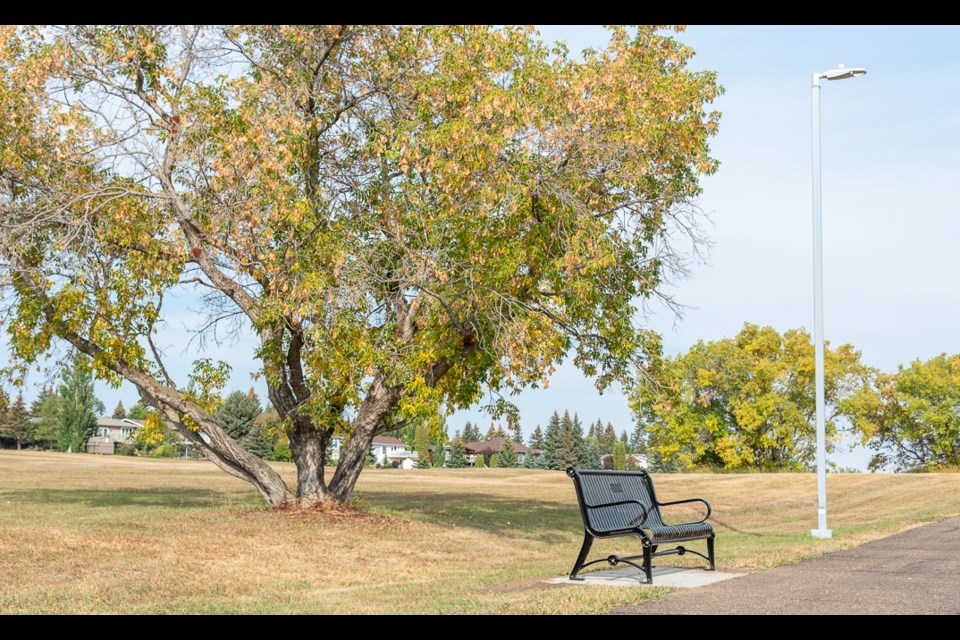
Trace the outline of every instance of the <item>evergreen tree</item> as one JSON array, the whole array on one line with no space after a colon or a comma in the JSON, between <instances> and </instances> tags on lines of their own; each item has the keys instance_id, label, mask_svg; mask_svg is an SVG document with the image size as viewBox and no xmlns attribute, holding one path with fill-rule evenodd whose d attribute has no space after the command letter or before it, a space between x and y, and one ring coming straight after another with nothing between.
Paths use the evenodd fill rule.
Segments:
<instances>
[{"instance_id":1,"label":"evergreen tree","mask_svg":"<svg viewBox=\"0 0 960 640\"><path fill-rule=\"evenodd\" d=\"M12 405L6 413L0 428L0 435L14 441L18 450L35 439L36 424L31 420L21 391Z\"/></svg>"},{"instance_id":2,"label":"evergreen tree","mask_svg":"<svg viewBox=\"0 0 960 640\"><path fill-rule=\"evenodd\" d=\"M472 424L468 421L465 425L462 436L464 443L467 443L479 441L481 436L478 427Z\"/></svg>"},{"instance_id":3,"label":"evergreen tree","mask_svg":"<svg viewBox=\"0 0 960 640\"><path fill-rule=\"evenodd\" d=\"M59 429L60 399L58 395L51 390L46 390L46 394L34 415L39 418L35 435L37 442L51 450L57 446Z\"/></svg>"},{"instance_id":4,"label":"evergreen tree","mask_svg":"<svg viewBox=\"0 0 960 640\"><path fill-rule=\"evenodd\" d=\"M544 447L544 436L541 428L539 423L534 430L531 436L529 446L532 449L537 449L542 450Z\"/></svg>"},{"instance_id":5,"label":"evergreen tree","mask_svg":"<svg viewBox=\"0 0 960 640\"><path fill-rule=\"evenodd\" d=\"M524 462L521 466L526 469L535 469L540 468L536 465L538 465L538 459L543 457L541 456L535 457L528 452L524 459Z\"/></svg>"},{"instance_id":6,"label":"evergreen tree","mask_svg":"<svg viewBox=\"0 0 960 640\"><path fill-rule=\"evenodd\" d=\"M504 438L507 437L507 433L504 429L502 424L498 423L497 426L494 437Z\"/></svg>"},{"instance_id":7,"label":"evergreen tree","mask_svg":"<svg viewBox=\"0 0 960 640\"><path fill-rule=\"evenodd\" d=\"M524 444L522 431L519 422L515 422L511 429L511 438L514 443L520 444Z\"/></svg>"},{"instance_id":8,"label":"evergreen tree","mask_svg":"<svg viewBox=\"0 0 960 640\"><path fill-rule=\"evenodd\" d=\"M512 440L508 437L503 442L500 453L496 457L496 466L502 468L514 468L519 467L518 457Z\"/></svg>"},{"instance_id":9,"label":"evergreen tree","mask_svg":"<svg viewBox=\"0 0 960 640\"><path fill-rule=\"evenodd\" d=\"M453 440L450 456L446 463L447 468L464 468L469 466L463 440L458 436Z\"/></svg>"},{"instance_id":10,"label":"evergreen tree","mask_svg":"<svg viewBox=\"0 0 960 640\"><path fill-rule=\"evenodd\" d=\"M629 448L629 444L628 437L626 430L622 430L620 438L619 441L624 445L625 449L625 450Z\"/></svg>"},{"instance_id":11,"label":"evergreen tree","mask_svg":"<svg viewBox=\"0 0 960 640\"><path fill-rule=\"evenodd\" d=\"M492 454L489 459L487 465L491 468L493 468L497 466L497 464L498 454Z\"/></svg>"},{"instance_id":12,"label":"evergreen tree","mask_svg":"<svg viewBox=\"0 0 960 640\"><path fill-rule=\"evenodd\" d=\"M604 430L603 447L603 453L612 453L614 445L617 441L617 436L612 423L608 422ZM599 420L598 422L598 428L599 426Z\"/></svg>"},{"instance_id":13,"label":"evergreen tree","mask_svg":"<svg viewBox=\"0 0 960 640\"><path fill-rule=\"evenodd\" d=\"M630 436L629 446L632 453L646 453L647 435L645 428L644 430L643 418L638 415L636 419L634 428Z\"/></svg>"},{"instance_id":14,"label":"evergreen tree","mask_svg":"<svg viewBox=\"0 0 960 640\"><path fill-rule=\"evenodd\" d=\"M626 447L622 442L617 441L613 448L612 457L612 466L613 470L626 470Z\"/></svg>"},{"instance_id":15,"label":"evergreen tree","mask_svg":"<svg viewBox=\"0 0 960 640\"><path fill-rule=\"evenodd\" d=\"M218 410L216 416L217 421L227 434L236 440L241 440L252 431L255 422L261 411L260 401L251 387L248 393L237 391L230 393Z\"/></svg>"},{"instance_id":16,"label":"evergreen tree","mask_svg":"<svg viewBox=\"0 0 960 640\"><path fill-rule=\"evenodd\" d=\"M429 469L431 465L429 447L430 441L428 428L424 425L419 425L416 430L415 449L418 454L418 459L416 463L416 468L421 469Z\"/></svg>"},{"instance_id":17,"label":"evergreen tree","mask_svg":"<svg viewBox=\"0 0 960 640\"><path fill-rule=\"evenodd\" d=\"M240 440L240 446L250 453L264 459L273 459L276 442L268 427L261 423L253 427L246 436Z\"/></svg>"},{"instance_id":18,"label":"evergreen tree","mask_svg":"<svg viewBox=\"0 0 960 640\"><path fill-rule=\"evenodd\" d=\"M497 431L495 428L493 423L491 423L486 434L485 440L489 440L496 437L497 437Z\"/></svg>"},{"instance_id":19,"label":"evergreen tree","mask_svg":"<svg viewBox=\"0 0 960 640\"><path fill-rule=\"evenodd\" d=\"M577 420L576 426L568 411L565 411L564 415L560 422L559 436L551 467L564 470L570 467L581 467L583 460L582 427Z\"/></svg>"},{"instance_id":20,"label":"evergreen tree","mask_svg":"<svg viewBox=\"0 0 960 640\"><path fill-rule=\"evenodd\" d=\"M559 452L562 433L562 422L559 414L555 411L548 422L543 441L544 455L548 469L560 470Z\"/></svg>"},{"instance_id":21,"label":"evergreen tree","mask_svg":"<svg viewBox=\"0 0 960 640\"><path fill-rule=\"evenodd\" d=\"M127 413L127 418L141 421L147 418L151 410L146 407L141 401L137 401L130 409Z\"/></svg>"},{"instance_id":22,"label":"evergreen tree","mask_svg":"<svg viewBox=\"0 0 960 640\"><path fill-rule=\"evenodd\" d=\"M123 419L127 417L127 414L122 401L118 401L118 403L114 410L112 414L112 418L117 419Z\"/></svg>"},{"instance_id":23,"label":"evergreen tree","mask_svg":"<svg viewBox=\"0 0 960 640\"><path fill-rule=\"evenodd\" d=\"M477 453L475 456L474 467L479 468L485 468L485 456L481 453Z\"/></svg>"},{"instance_id":24,"label":"evergreen tree","mask_svg":"<svg viewBox=\"0 0 960 640\"><path fill-rule=\"evenodd\" d=\"M44 402L53 392L48 386L42 387L37 396L31 404L29 411L29 415L33 417L39 417Z\"/></svg>"},{"instance_id":25,"label":"evergreen tree","mask_svg":"<svg viewBox=\"0 0 960 640\"><path fill-rule=\"evenodd\" d=\"M70 365L61 372L62 381L59 391L61 402L58 429L58 447L61 451L84 452L87 441L96 428L96 416L94 412L98 404L103 405L95 398L92 375L83 365L83 355L75 351L71 357Z\"/></svg>"},{"instance_id":26,"label":"evergreen tree","mask_svg":"<svg viewBox=\"0 0 960 640\"><path fill-rule=\"evenodd\" d=\"M589 427L587 435L587 439L591 439L597 437L596 431L594 422L593 424L592 422Z\"/></svg>"}]
</instances>

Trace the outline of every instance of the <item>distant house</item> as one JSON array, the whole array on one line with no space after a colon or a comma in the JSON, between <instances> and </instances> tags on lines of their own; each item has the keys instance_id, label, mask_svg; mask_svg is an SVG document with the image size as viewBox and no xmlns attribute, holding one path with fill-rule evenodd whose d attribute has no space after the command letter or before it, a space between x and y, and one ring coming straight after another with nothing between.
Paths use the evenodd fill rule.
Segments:
<instances>
[{"instance_id":1,"label":"distant house","mask_svg":"<svg viewBox=\"0 0 960 640\"><path fill-rule=\"evenodd\" d=\"M465 443L464 446L467 455L467 459L472 465L476 462L477 455L482 455L488 459L491 455L500 453L506 438L500 437L496 437L488 440ZM524 464L528 455L534 458L541 456L544 452L539 449L531 449L520 443L513 442L513 446L516 453L519 464Z\"/></svg>"},{"instance_id":2,"label":"distant house","mask_svg":"<svg viewBox=\"0 0 960 640\"><path fill-rule=\"evenodd\" d=\"M371 450L377 463L383 465L388 458L391 462L398 461L402 461L405 454L409 455L406 445L403 441L391 436L378 435L373 438ZM332 438L330 459L333 460L339 460L342 449L342 436L337 435Z\"/></svg>"},{"instance_id":3,"label":"distant house","mask_svg":"<svg viewBox=\"0 0 960 640\"><path fill-rule=\"evenodd\" d=\"M94 435L87 440L86 453L113 455L119 446L132 440L133 435L137 429L143 426L143 421L126 418L122 419L116 419L108 417L98 417Z\"/></svg>"}]
</instances>

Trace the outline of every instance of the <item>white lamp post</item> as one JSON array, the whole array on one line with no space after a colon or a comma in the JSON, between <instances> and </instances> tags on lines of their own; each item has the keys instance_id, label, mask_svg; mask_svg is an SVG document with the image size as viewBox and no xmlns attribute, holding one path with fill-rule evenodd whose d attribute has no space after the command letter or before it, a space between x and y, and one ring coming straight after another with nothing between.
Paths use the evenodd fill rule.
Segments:
<instances>
[{"instance_id":1,"label":"white lamp post","mask_svg":"<svg viewBox=\"0 0 960 640\"><path fill-rule=\"evenodd\" d=\"M840 80L865 75L867 70L861 68L847 69L842 64L836 69L812 74L812 121L813 227L814 299L814 328L816 383L816 454L818 497L818 528L811 530L811 535L816 538L832 538L832 532L827 526L826 474L824 365L823 322L822 232L821 192L820 111L820 79Z\"/></svg>"}]
</instances>

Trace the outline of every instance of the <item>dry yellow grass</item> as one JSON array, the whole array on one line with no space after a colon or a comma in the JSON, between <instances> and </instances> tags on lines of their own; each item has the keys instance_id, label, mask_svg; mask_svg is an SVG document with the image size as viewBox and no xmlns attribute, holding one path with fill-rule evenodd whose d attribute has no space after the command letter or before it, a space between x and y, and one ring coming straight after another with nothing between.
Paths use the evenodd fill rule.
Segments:
<instances>
[{"instance_id":1,"label":"dry yellow grass","mask_svg":"<svg viewBox=\"0 0 960 640\"><path fill-rule=\"evenodd\" d=\"M250 488L206 463L47 453L0 451L0 612L355 612L596 612L664 593L657 589L539 587L533 578L567 572L580 545L580 523L570 480L558 472L494 470L364 471L357 495L370 514L330 516L265 511ZM814 542L805 532L815 523L815 478L810 474L657 476L662 501L702 495L713 503L720 568L762 568L861 543L921 523L960 513L960 475L839 475L828 478L835 540ZM595 544L595 553L622 552L636 546L636 541L622 539ZM276 465L291 480L292 465ZM663 564L696 560L670 557Z\"/></svg>"}]
</instances>

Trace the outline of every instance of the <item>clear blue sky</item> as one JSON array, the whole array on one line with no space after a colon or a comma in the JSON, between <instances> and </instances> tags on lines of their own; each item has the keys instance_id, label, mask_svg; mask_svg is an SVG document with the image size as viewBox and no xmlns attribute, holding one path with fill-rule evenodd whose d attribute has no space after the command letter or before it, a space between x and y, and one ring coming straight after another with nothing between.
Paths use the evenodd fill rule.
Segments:
<instances>
[{"instance_id":1,"label":"clear blue sky","mask_svg":"<svg viewBox=\"0 0 960 640\"><path fill-rule=\"evenodd\" d=\"M696 265L690 278L674 287L677 299L690 307L680 322L665 311L652 319L653 326L663 332L667 353L685 350L698 339L716 339L735 334L745 321L771 325L780 330L801 326L812 328L810 149L810 74L842 64L868 68L867 77L825 84L822 105L823 123L825 332L833 343L850 342L862 350L866 363L890 370L913 359L960 351L955 319L960 315L960 260L954 248L960 235L958 208L960 149L960 27L723 27L693 26L678 37L696 50L693 67L716 70L727 92L714 104L724 115L712 148L722 167L705 182L700 205L713 217L707 232L714 244L706 264ZM547 390L531 390L516 398L527 433L556 409L577 411L585 423L600 418L620 429L630 428L631 418L624 395L613 391L601 396L572 366L563 365ZM540 28L544 39L565 40L572 51L604 45L606 32L596 27L553 26ZM211 353L235 366L231 386L246 390L251 384L250 340ZM130 386L115 390L100 386L97 392L110 410L120 398L129 406L137 397ZM468 419L487 424L490 418L465 410L448 419L451 433ZM171 347L174 375L184 378L191 356ZM854 450L833 456L841 464L863 467L868 456ZM263 383L254 383L263 398Z\"/></svg>"}]
</instances>

